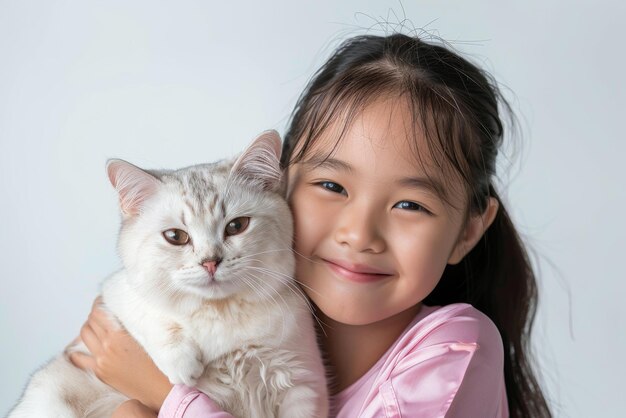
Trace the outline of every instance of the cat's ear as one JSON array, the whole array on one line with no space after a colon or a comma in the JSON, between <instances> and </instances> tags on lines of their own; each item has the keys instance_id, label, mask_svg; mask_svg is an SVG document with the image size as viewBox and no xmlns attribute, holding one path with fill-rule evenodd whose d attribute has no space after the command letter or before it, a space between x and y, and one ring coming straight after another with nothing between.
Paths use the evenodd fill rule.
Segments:
<instances>
[{"instance_id":1,"label":"cat's ear","mask_svg":"<svg viewBox=\"0 0 626 418\"><path fill-rule=\"evenodd\" d=\"M138 214L143 203L150 197L155 194L161 181L149 173L132 164L120 159L109 159L106 164L106 170L110 181L117 191L119 195L120 205L123 215L128 216L133 216Z\"/></svg>"},{"instance_id":2,"label":"cat's ear","mask_svg":"<svg viewBox=\"0 0 626 418\"><path fill-rule=\"evenodd\" d=\"M266 190L276 190L280 187L280 183L282 172L280 167L281 145L281 140L277 131L273 130L267 130L262 133L255 139L251 143L236 160L231 170L231 174L239 175L252 181L257 182Z\"/></svg>"}]
</instances>

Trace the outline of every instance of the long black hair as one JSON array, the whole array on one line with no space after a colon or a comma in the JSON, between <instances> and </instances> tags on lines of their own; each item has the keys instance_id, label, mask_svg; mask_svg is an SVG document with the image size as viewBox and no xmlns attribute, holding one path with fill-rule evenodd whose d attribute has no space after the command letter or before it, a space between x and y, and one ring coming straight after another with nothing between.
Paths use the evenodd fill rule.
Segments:
<instances>
[{"instance_id":1,"label":"long black hair","mask_svg":"<svg viewBox=\"0 0 626 418\"><path fill-rule=\"evenodd\" d=\"M421 165L423 152L428 152L439 168L451 174L465 186L467 207L466 216L483 213L490 196L499 200L499 207L495 219L476 246L457 264L447 266L437 286L423 301L425 305L444 305L457 302L469 303L490 317L500 331L504 347L504 372L510 417L551 417L550 410L533 371L529 340L536 311L538 297L536 279L525 248L493 184L498 151L503 141L504 125L501 112L513 115L492 77L478 67L449 48L400 33L384 37L364 35L345 40L314 76L300 97L292 114L283 145L282 164L284 168L301 160L321 133L339 116L344 117L347 126L365 105L383 95L397 95L398 99L407 100L412 110L414 126L426 138L427 150L417 149L417 140L412 144L415 155Z\"/></svg>"}]
</instances>

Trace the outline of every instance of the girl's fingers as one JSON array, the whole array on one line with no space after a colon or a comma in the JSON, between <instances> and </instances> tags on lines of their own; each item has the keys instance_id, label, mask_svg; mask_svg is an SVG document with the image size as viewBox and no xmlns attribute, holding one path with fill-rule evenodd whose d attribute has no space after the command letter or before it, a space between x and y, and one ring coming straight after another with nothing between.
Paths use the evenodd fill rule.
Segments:
<instances>
[{"instance_id":1,"label":"girl's fingers","mask_svg":"<svg viewBox=\"0 0 626 418\"><path fill-rule=\"evenodd\" d=\"M106 336L108 332L107 325L100 316L97 312L93 311L89 315L86 324L88 324L96 335L99 340L103 340Z\"/></svg>"},{"instance_id":2,"label":"girl's fingers","mask_svg":"<svg viewBox=\"0 0 626 418\"><path fill-rule=\"evenodd\" d=\"M73 352L69 354L69 358L72 364L77 367L86 371L95 371L96 367L96 363L95 358L89 355L79 352Z\"/></svg>"},{"instance_id":3,"label":"girl's fingers","mask_svg":"<svg viewBox=\"0 0 626 418\"><path fill-rule=\"evenodd\" d=\"M114 331L118 329L117 324L113 322L108 313L102 306L102 297L97 297L93 304L91 312L89 316L89 322L92 326L97 335L102 338L110 331Z\"/></svg>"},{"instance_id":4,"label":"girl's fingers","mask_svg":"<svg viewBox=\"0 0 626 418\"><path fill-rule=\"evenodd\" d=\"M81 327L80 337L87 347L89 351L95 355L99 355L102 350L102 345L100 340L88 322L87 322Z\"/></svg>"}]
</instances>

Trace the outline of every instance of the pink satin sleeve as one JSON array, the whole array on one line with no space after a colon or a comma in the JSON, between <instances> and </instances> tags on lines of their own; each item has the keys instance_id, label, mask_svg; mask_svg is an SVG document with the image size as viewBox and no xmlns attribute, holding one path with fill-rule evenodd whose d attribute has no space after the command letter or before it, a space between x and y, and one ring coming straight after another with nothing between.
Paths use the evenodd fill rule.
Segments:
<instances>
[{"instance_id":1,"label":"pink satin sleeve","mask_svg":"<svg viewBox=\"0 0 626 418\"><path fill-rule=\"evenodd\" d=\"M158 414L158 418L234 418L231 414L225 412L213 401L206 395L196 389L181 385L175 385L166 398Z\"/></svg>"},{"instance_id":2,"label":"pink satin sleeve","mask_svg":"<svg viewBox=\"0 0 626 418\"><path fill-rule=\"evenodd\" d=\"M503 370L503 350L500 334L491 320L469 304L453 304L433 311L434 307L427 307L427 315L409 327L387 353L363 378L337 395L335 399L334 413L338 418L421 417L471 418L508 417L508 409Z\"/></svg>"}]
</instances>

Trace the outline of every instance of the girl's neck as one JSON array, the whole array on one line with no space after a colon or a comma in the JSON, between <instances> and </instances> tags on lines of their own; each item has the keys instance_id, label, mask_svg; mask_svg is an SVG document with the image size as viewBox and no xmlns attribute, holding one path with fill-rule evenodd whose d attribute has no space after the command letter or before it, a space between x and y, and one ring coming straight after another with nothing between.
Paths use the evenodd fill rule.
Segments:
<instances>
[{"instance_id":1,"label":"girl's neck","mask_svg":"<svg viewBox=\"0 0 626 418\"><path fill-rule=\"evenodd\" d=\"M355 382L367 372L382 356L391 346L402 333L417 314L421 308L421 303L393 316L375 323L363 325L350 325L337 322L328 317L318 309L316 313L323 324L319 333L321 347L326 357L333 378L330 390L333 395L338 393Z\"/></svg>"}]
</instances>

